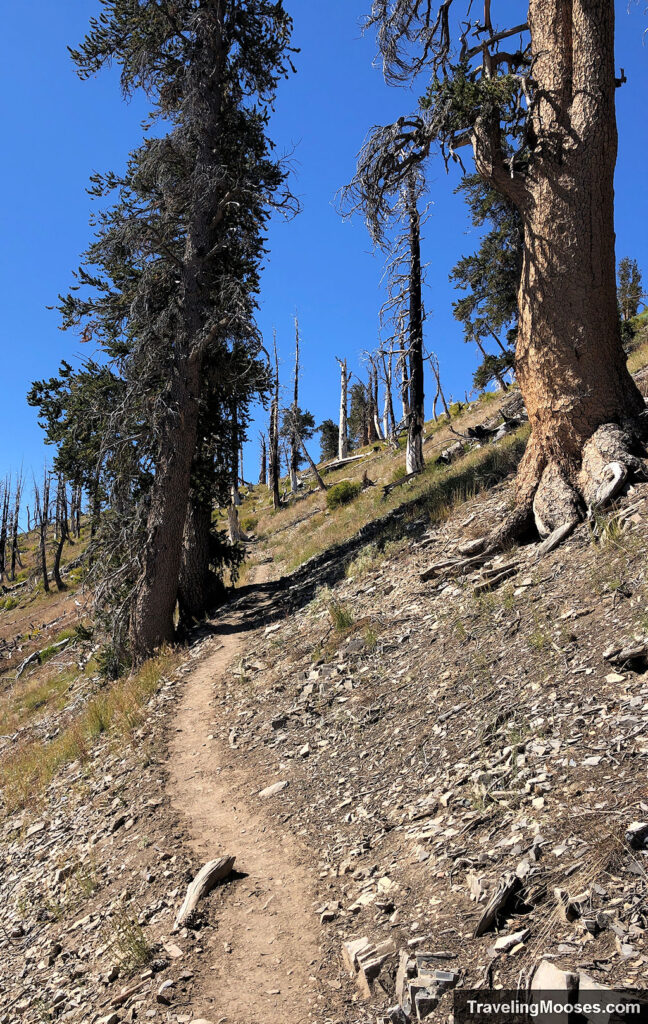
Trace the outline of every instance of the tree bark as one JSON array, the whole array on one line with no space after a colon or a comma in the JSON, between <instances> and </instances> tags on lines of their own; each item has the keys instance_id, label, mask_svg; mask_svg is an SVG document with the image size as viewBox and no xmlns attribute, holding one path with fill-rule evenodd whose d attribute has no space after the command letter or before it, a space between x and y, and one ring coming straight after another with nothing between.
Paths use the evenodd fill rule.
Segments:
<instances>
[{"instance_id":1,"label":"tree bark","mask_svg":"<svg viewBox=\"0 0 648 1024\"><path fill-rule=\"evenodd\" d=\"M58 541L55 553L53 568L53 575L58 591L62 591L67 589L66 585L63 581L60 572L60 565L63 549L66 541L69 537L69 528L68 523L66 487L65 482L59 477L57 496L57 527Z\"/></svg>"},{"instance_id":2,"label":"tree bark","mask_svg":"<svg viewBox=\"0 0 648 1024\"><path fill-rule=\"evenodd\" d=\"M203 618L209 608L213 581L210 566L212 509L210 501L202 499L192 491L187 512L184 528L182 554L178 591L178 600L181 624L185 627Z\"/></svg>"},{"instance_id":3,"label":"tree bark","mask_svg":"<svg viewBox=\"0 0 648 1024\"><path fill-rule=\"evenodd\" d=\"M636 470L642 466L632 453L631 425L644 408L644 402L628 371L621 341L617 314L614 218L614 173L617 151L614 51L614 0L530 0L529 15L537 93L532 125L538 142L527 180L520 183L503 174L499 155L493 153L493 138L476 137L477 167L517 204L524 222L524 259L519 295L520 318L516 350L516 374L529 416L532 434L517 477L517 503L530 511L532 501L536 525L543 537L564 524L582 518L584 506L595 506L614 462Z\"/></svg>"},{"instance_id":4,"label":"tree bark","mask_svg":"<svg viewBox=\"0 0 648 1024\"><path fill-rule=\"evenodd\" d=\"M175 414L167 426L152 491L151 504L148 520L148 539L143 560L143 570L134 605L132 617L132 631L133 647L136 658L146 657L163 644L172 640L175 632L174 619L182 558L185 523L187 516L192 463L196 445L200 388L200 362L196 357L187 361L184 370L176 372L173 390L173 406Z\"/></svg>"},{"instance_id":5,"label":"tree bark","mask_svg":"<svg viewBox=\"0 0 648 1024\"><path fill-rule=\"evenodd\" d=\"M420 221L413 177L407 185L407 202L409 222L409 241L410 255L409 288L409 410L406 451L406 474L419 473L424 468L423 449L424 406L423 328L423 316L421 266Z\"/></svg>"},{"instance_id":6,"label":"tree bark","mask_svg":"<svg viewBox=\"0 0 648 1024\"><path fill-rule=\"evenodd\" d=\"M325 492L327 491L327 486L321 476L307 449L303 440L300 440L300 446L318 485L319 489Z\"/></svg>"},{"instance_id":7,"label":"tree bark","mask_svg":"<svg viewBox=\"0 0 648 1024\"><path fill-rule=\"evenodd\" d=\"M260 467L258 484L263 485L267 483L267 455L266 436L262 432L260 435Z\"/></svg>"},{"instance_id":8,"label":"tree bark","mask_svg":"<svg viewBox=\"0 0 648 1024\"><path fill-rule=\"evenodd\" d=\"M340 367L341 375L341 387L340 408L339 427L338 450L338 460L346 459L349 451L348 440L347 411L348 407L348 382L347 359L342 360L338 358L337 361Z\"/></svg>"},{"instance_id":9,"label":"tree bark","mask_svg":"<svg viewBox=\"0 0 648 1024\"><path fill-rule=\"evenodd\" d=\"M289 472L291 491L296 494L299 485L298 480L298 475L300 440L294 428L290 436ZM300 344L299 325L297 316L295 316L295 358L293 403L292 407L293 411L294 422L296 423L299 409L299 374L300 370L299 361L299 350Z\"/></svg>"}]
</instances>

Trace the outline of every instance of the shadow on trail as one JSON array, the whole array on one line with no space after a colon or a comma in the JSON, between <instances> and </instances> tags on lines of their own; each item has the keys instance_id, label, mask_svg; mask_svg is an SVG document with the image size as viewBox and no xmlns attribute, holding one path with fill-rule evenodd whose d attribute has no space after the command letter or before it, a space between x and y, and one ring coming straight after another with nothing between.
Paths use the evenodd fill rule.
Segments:
<instances>
[{"instance_id":1,"label":"shadow on trail","mask_svg":"<svg viewBox=\"0 0 648 1024\"><path fill-rule=\"evenodd\" d=\"M430 486L424 493L392 510L380 518L367 523L352 538L331 547L305 562L292 573L272 582L248 584L234 591L229 601L214 611L210 621L201 625L194 636L223 636L257 630L284 619L310 603L322 587L332 587L344 578L347 565L369 544L375 544L379 549L389 541L420 538L433 524L445 518L448 508L494 486L515 471L526 444L526 437L513 438L509 447L492 446L479 465L452 465L431 480Z\"/></svg>"}]
</instances>

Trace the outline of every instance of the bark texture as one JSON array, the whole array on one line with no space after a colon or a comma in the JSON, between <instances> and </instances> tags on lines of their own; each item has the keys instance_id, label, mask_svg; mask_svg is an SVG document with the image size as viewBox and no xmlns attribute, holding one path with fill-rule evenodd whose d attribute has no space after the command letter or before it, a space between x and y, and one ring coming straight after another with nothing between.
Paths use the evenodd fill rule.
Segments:
<instances>
[{"instance_id":1,"label":"bark texture","mask_svg":"<svg viewBox=\"0 0 648 1024\"><path fill-rule=\"evenodd\" d=\"M199 496L192 494L185 521L178 598L181 623L185 625L202 617L210 606L212 578L210 568L212 504L207 500L201 501Z\"/></svg>"},{"instance_id":2,"label":"bark texture","mask_svg":"<svg viewBox=\"0 0 648 1024\"><path fill-rule=\"evenodd\" d=\"M421 265L420 219L414 185L412 181L408 187L409 243L410 251L409 296L409 410L406 451L406 474L420 473L423 468L424 384L423 343L423 315Z\"/></svg>"},{"instance_id":3,"label":"bark texture","mask_svg":"<svg viewBox=\"0 0 648 1024\"><path fill-rule=\"evenodd\" d=\"M614 173L617 151L614 52L614 0L529 0L529 17L537 94L532 117L534 148L527 178L511 177L502 159L498 132L491 125L478 128L474 143L478 169L517 204L524 222L524 259L519 295L520 320L516 352L516 372L531 424L531 436L517 479L518 524L533 505L536 526L543 537L567 522L576 521L600 499L615 472L609 465L615 461L638 473L642 467L636 456L636 421L645 404L628 371L619 331L615 280Z\"/></svg>"}]
</instances>

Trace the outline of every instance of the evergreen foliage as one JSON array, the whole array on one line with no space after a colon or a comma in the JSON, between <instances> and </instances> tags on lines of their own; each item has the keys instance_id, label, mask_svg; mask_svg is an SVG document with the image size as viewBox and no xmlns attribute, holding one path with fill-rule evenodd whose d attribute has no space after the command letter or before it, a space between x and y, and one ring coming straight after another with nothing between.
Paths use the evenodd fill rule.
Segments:
<instances>
[{"instance_id":1,"label":"evergreen foliage","mask_svg":"<svg viewBox=\"0 0 648 1024\"><path fill-rule=\"evenodd\" d=\"M642 287L642 276L637 261L628 257L624 257L620 260L618 268L618 281L617 294L620 314L622 322L627 322L637 315L644 298L644 293Z\"/></svg>"},{"instance_id":2,"label":"evergreen foliage","mask_svg":"<svg viewBox=\"0 0 648 1024\"><path fill-rule=\"evenodd\" d=\"M115 62L125 96L143 89L153 106L151 123L169 130L162 137L148 137L130 157L125 173L94 174L90 192L101 203L93 221L95 236L84 256L74 288L59 301L64 329L79 329L101 349L101 363L89 359L77 372L64 363L57 378L34 383L29 400L38 406L48 441L58 446L55 466L71 480L98 481L106 506L94 551L96 597L114 637L120 664L126 649L141 657L173 631L173 608L182 591L182 574L191 576L193 591L202 590L210 565L219 573L239 557L228 551L222 536L209 537L213 504L225 502L247 425L251 400L269 391L270 379L255 318L265 230L272 208L294 211L283 166L273 153L266 129L278 81L291 71L290 20L280 3L267 0L212 0L198 5L192 0L104 0L102 15L91 20L89 34L71 54L82 79Z\"/></svg>"},{"instance_id":3,"label":"evergreen foliage","mask_svg":"<svg viewBox=\"0 0 648 1024\"><path fill-rule=\"evenodd\" d=\"M339 431L338 424L331 419L325 419L317 429L320 434L321 456L321 461L329 461L337 458L338 453Z\"/></svg>"},{"instance_id":4,"label":"evergreen foliage","mask_svg":"<svg viewBox=\"0 0 648 1024\"><path fill-rule=\"evenodd\" d=\"M473 377L475 387L482 390L495 380L502 384L505 375L513 366L518 317L518 295L523 253L523 229L521 217L514 205L477 174L465 175L456 191L464 196L470 212L473 226L477 228L489 225L476 252L459 260L449 277L456 287L468 293L453 304L454 317L463 325L465 341L476 343L483 359ZM495 354L488 353L486 346L494 342L500 350Z\"/></svg>"}]
</instances>

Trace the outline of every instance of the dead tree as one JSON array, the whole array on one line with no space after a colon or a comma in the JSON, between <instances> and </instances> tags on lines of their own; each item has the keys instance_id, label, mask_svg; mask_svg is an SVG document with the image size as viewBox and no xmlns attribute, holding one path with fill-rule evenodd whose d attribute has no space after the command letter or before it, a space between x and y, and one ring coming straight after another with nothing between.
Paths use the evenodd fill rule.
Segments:
<instances>
[{"instance_id":1,"label":"dead tree","mask_svg":"<svg viewBox=\"0 0 648 1024\"><path fill-rule=\"evenodd\" d=\"M17 478L14 499L14 504L11 527L11 562L10 577L12 581L16 579L16 564L23 566L20 559L19 540L19 530L20 510L23 482L22 469Z\"/></svg>"},{"instance_id":2,"label":"dead tree","mask_svg":"<svg viewBox=\"0 0 648 1024\"><path fill-rule=\"evenodd\" d=\"M438 419L436 408L437 402L440 398L445 413L449 421L452 417L446 401L441 382L440 370L438 358L435 353L431 353L426 357L429 362L435 379L436 390L433 402L433 416L435 423Z\"/></svg>"},{"instance_id":3,"label":"dead tree","mask_svg":"<svg viewBox=\"0 0 648 1024\"><path fill-rule=\"evenodd\" d=\"M396 429L396 424L393 405L392 387L393 377L393 358L394 354L392 341L388 350L380 349L379 353L384 389L383 416L383 434L385 438L392 438Z\"/></svg>"},{"instance_id":4,"label":"dead tree","mask_svg":"<svg viewBox=\"0 0 648 1024\"><path fill-rule=\"evenodd\" d=\"M49 593L50 589L47 564L47 539L49 514L50 477L46 468L43 477L42 493L34 478L34 517L35 525L39 535L39 558L41 575L45 592Z\"/></svg>"},{"instance_id":5,"label":"dead tree","mask_svg":"<svg viewBox=\"0 0 648 1024\"><path fill-rule=\"evenodd\" d=\"M296 314L294 319L295 329L295 356L294 379L292 411L294 411L293 422L293 430L290 436L289 469L290 486L293 493L298 492L298 477L300 440L295 427L299 405L299 376L300 370L299 359L300 339L298 318Z\"/></svg>"},{"instance_id":6,"label":"dead tree","mask_svg":"<svg viewBox=\"0 0 648 1024\"><path fill-rule=\"evenodd\" d=\"M263 485L267 483L267 454L266 435L260 431L259 438L260 436L260 467L258 484Z\"/></svg>"},{"instance_id":7,"label":"dead tree","mask_svg":"<svg viewBox=\"0 0 648 1024\"><path fill-rule=\"evenodd\" d=\"M9 517L11 486L11 479L9 475L5 480L2 486L2 498L0 506L0 583L3 580L6 569L6 558L7 542L9 523Z\"/></svg>"},{"instance_id":8,"label":"dead tree","mask_svg":"<svg viewBox=\"0 0 648 1024\"><path fill-rule=\"evenodd\" d=\"M340 413L339 422L338 460L346 459L349 453L348 430L347 416L348 406L348 392L349 376L347 366L347 360L336 357L340 367L341 379Z\"/></svg>"},{"instance_id":9,"label":"dead tree","mask_svg":"<svg viewBox=\"0 0 648 1024\"><path fill-rule=\"evenodd\" d=\"M408 287L409 309L409 411L406 456L406 470L407 474L421 472L424 466L423 451L424 401L422 272L421 255L421 234L418 201L420 190L420 183L413 171L408 177L405 190L404 200L409 232L409 272Z\"/></svg>"},{"instance_id":10,"label":"dead tree","mask_svg":"<svg viewBox=\"0 0 648 1024\"><path fill-rule=\"evenodd\" d=\"M276 330L273 334L274 362L274 391L271 406L269 434L269 444L270 448L269 457L269 482L273 497L273 508L278 509L281 503L279 486L280 470L279 447L279 368L276 339Z\"/></svg>"},{"instance_id":11,"label":"dead tree","mask_svg":"<svg viewBox=\"0 0 648 1024\"><path fill-rule=\"evenodd\" d=\"M65 543L69 538L67 490L64 478L59 474L56 501L56 532L58 541L55 553L53 568L53 575L58 591L67 590L66 585L61 578L60 567L61 558Z\"/></svg>"}]
</instances>

